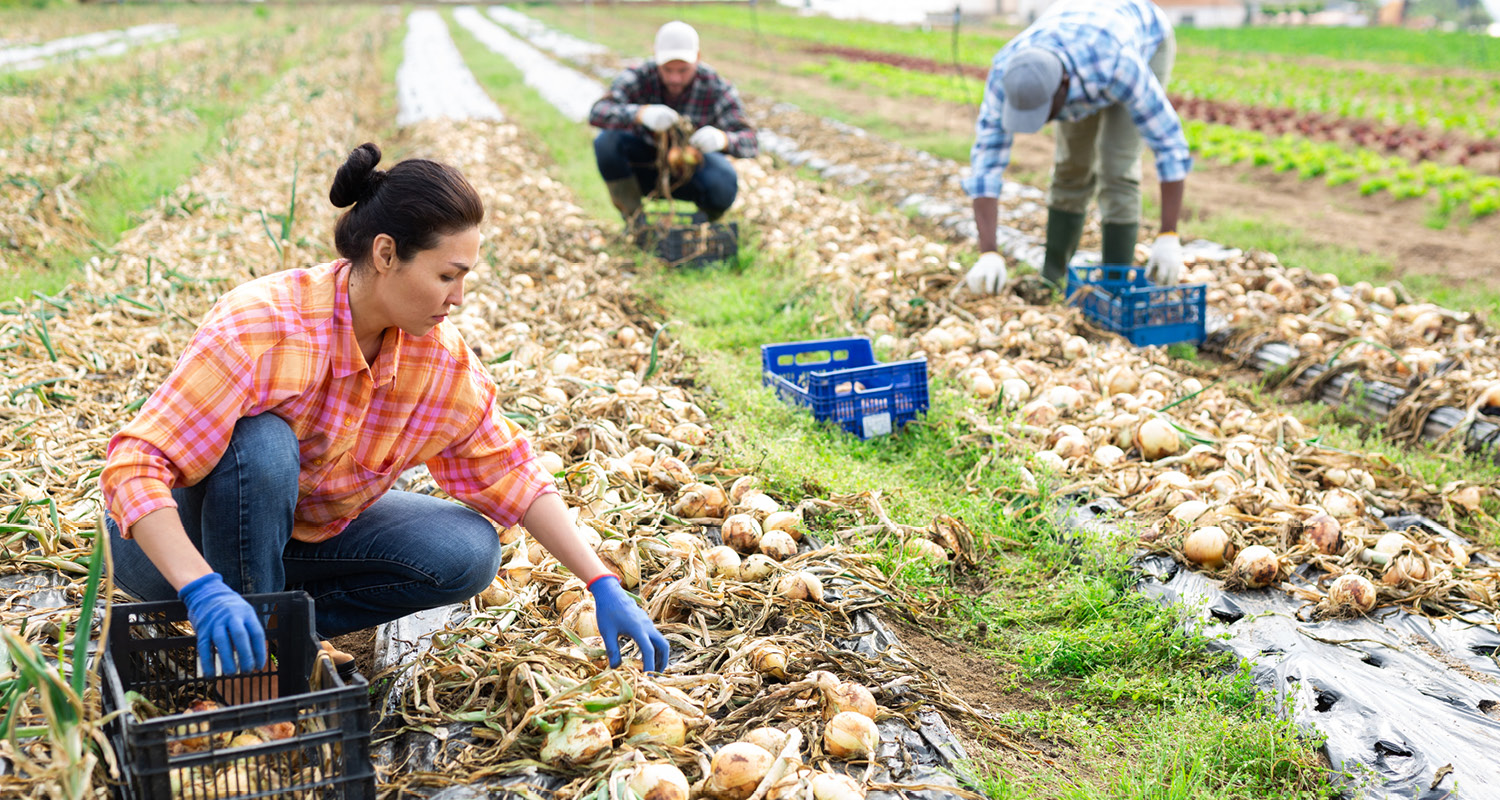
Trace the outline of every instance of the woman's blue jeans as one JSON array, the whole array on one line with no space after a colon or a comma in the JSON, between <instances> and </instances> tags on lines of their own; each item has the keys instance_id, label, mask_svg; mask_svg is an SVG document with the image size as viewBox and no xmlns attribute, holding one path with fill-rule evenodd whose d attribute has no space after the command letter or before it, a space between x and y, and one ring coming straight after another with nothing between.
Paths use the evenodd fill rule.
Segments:
<instances>
[{"instance_id":1,"label":"woman's blue jeans","mask_svg":"<svg viewBox=\"0 0 1500 800\"><path fill-rule=\"evenodd\" d=\"M606 182L634 176L645 194L657 187L658 171L655 166L658 150L655 143L630 131L607 129L600 132L594 141L596 162L601 175ZM737 195L737 175L728 158L721 153L706 153L704 162L690 180L671 191L674 198L694 203L710 219L716 219L732 206Z\"/></svg>"},{"instance_id":2,"label":"woman's blue jeans","mask_svg":"<svg viewBox=\"0 0 1500 800\"><path fill-rule=\"evenodd\" d=\"M289 424L269 413L239 420L220 464L198 485L172 490L188 537L229 587L243 594L304 590L315 600L317 633L326 638L368 628L415 612L465 600L483 590L496 575L501 559L497 532L488 518L465 506L430 496L393 490L381 497L334 538L313 544L291 539L293 515L298 498L299 447ZM113 519L109 519L114 581L123 591L143 601L176 599L177 594L133 539L123 540Z\"/></svg>"}]
</instances>

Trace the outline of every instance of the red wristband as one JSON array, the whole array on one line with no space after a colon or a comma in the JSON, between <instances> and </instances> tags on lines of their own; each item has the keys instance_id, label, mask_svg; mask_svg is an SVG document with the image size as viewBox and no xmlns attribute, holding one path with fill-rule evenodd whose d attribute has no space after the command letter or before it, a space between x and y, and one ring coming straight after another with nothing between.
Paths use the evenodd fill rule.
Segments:
<instances>
[{"instance_id":1,"label":"red wristband","mask_svg":"<svg viewBox=\"0 0 1500 800\"><path fill-rule=\"evenodd\" d=\"M592 589L593 584L604 578L614 578L619 581L619 576L611 572L605 572L591 580L586 584L587 588Z\"/></svg>"}]
</instances>

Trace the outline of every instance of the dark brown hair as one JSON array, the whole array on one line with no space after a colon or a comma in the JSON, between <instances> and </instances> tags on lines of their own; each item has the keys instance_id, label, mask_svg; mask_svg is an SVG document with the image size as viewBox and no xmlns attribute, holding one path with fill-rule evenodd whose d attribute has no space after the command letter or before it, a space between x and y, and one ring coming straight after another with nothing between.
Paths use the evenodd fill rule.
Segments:
<instances>
[{"instance_id":1,"label":"dark brown hair","mask_svg":"<svg viewBox=\"0 0 1500 800\"><path fill-rule=\"evenodd\" d=\"M388 171L374 169L382 157L378 145L366 143L353 150L338 171L328 196L336 208L350 207L336 222L334 237L337 252L360 267L367 263L375 236L384 233L394 238L397 258L407 262L419 252L436 247L441 236L458 233L481 224L484 213L483 203L475 189L454 167L430 160L413 158L399 162Z\"/></svg>"}]
</instances>

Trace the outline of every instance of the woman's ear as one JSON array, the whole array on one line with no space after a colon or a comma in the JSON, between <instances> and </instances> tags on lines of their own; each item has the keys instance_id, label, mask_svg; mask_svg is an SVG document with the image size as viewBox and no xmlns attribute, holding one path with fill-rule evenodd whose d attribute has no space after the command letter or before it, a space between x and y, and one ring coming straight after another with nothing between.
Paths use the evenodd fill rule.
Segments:
<instances>
[{"instance_id":1,"label":"woman's ear","mask_svg":"<svg viewBox=\"0 0 1500 800\"><path fill-rule=\"evenodd\" d=\"M390 235L382 233L376 236L372 243L372 264L377 274L383 274L391 270L396 261L396 244Z\"/></svg>"}]
</instances>

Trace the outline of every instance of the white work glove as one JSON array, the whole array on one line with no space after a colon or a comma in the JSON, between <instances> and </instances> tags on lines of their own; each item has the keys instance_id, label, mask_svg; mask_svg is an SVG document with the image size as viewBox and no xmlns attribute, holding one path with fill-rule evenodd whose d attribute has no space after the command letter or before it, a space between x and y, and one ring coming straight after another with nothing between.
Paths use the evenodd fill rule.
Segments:
<instances>
[{"instance_id":1,"label":"white work glove","mask_svg":"<svg viewBox=\"0 0 1500 800\"><path fill-rule=\"evenodd\" d=\"M704 153L720 152L728 146L728 136L724 131L712 126L704 126L693 133L689 139L689 143Z\"/></svg>"},{"instance_id":2,"label":"white work glove","mask_svg":"<svg viewBox=\"0 0 1500 800\"><path fill-rule=\"evenodd\" d=\"M989 251L982 254L967 274L966 281L969 290L976 294L998 294L1007 279L1007 268L1004 258L996 252Z\"/></svg>"},{"instance_id":3,"label":"white work glove","mask_svg":"<svg viewBox=\"0 0 1500 800\"><path fill-rule=\"evenodd\" d=\"M642 125L653 131L658 132L665 131L680 119L679 113L666 105L656 104L644 105L638 113L638 119Z\"/></svg>"},{"instance_id":4,"label":"white work glove","mask_svg":"<svg viewBox=\"0 0 1500 800\"><path fill-rule=\"evenodd\" d=\"M1178 283L1184 266L1183 252L1179 237L1176 233L1164 233L1157 236L1152 246L1150 256L1147 263L1147 278L1155 285L1174 285Z\"/></svg>"}]
</instances>

